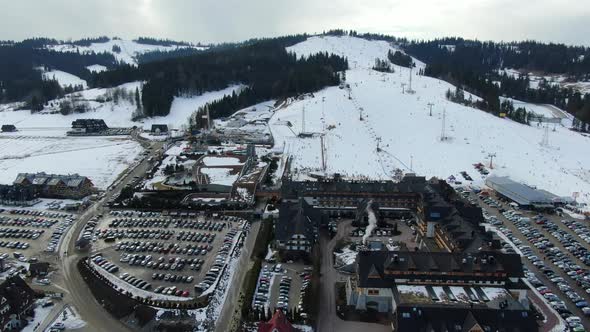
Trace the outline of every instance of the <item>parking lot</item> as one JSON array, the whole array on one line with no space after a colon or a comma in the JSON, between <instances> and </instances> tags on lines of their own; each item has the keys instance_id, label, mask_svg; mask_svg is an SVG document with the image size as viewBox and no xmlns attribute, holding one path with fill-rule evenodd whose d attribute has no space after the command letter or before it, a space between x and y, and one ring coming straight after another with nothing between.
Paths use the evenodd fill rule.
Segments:
<instances>
[{"instance_id":1,"label":"parking lot","mask_svg":"<svg viewBox=\"0 0 590 332\"><path fill-rule=\"evenodd\" d=\"M101 217L95 225L91 224L93 247L93 261L103 272L116 276L123 285L158 294L187 298L199 295L213 285L223 268L228 254L238 235L245 221L237 217L190 213L164 215L158 212L112 211L109 215ZM90 236L87 230L84 236Z\"/></svg>"},{"instance_id":2,"label":"parking lot","mask_svg":"<svg viewBox=\"0 0 590 332\"><path fill-rule=\"evenodd\" d=\"M23 209L16 208L12 209L0 208L0 252L11 253L11 256L46 258L56 252L63 235L75 220L75 215L67 213L47 211Z\"/></svg>"},{"instance_id":3,"label":"parking lot","mask_svg":"<svg viewBox=\"0 0 590 332\"><path fill-rule=\"evenodd\" d=\"M528 280L566 321L570 328L575 331L581 331L590 327L590 322L586 316L590 315L590 308L588 304L590 299L590 272L587 267L590 262L588 248L589 231L586 225L581 222L562 218L558 216L526 211L516 210L506 202L494 197L481 196L477 197L470 193L469 199L484 208L484 218L510 240L517 248L513 248L507 243L502 244L505 252L517 252L523 256L526 267L526 276Z\"/></svg>"},{"instance_id":4,"label":"parking lot","mask_svg":"<svg viewBox=\"0 0 590 332\"><path fill-rule=\"evenodd\" d=\"M279 308L284 310L297 308L299 311L303 311L302 300L304 293L309 287L311 267L307 267L301 264L292 263L288 264L273 264L265 263L262 267L258 280L253 300L252 307L257 310L262 311L269 309L272 311Z\"/></svg>"}]
</instances>

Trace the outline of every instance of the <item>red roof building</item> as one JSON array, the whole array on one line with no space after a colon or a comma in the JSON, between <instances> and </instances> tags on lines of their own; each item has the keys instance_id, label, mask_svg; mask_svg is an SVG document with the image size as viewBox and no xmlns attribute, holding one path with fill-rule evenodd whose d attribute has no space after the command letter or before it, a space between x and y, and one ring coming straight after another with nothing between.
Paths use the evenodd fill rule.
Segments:
<instances>
[{"instance_id":1,"label":"red roof building","mask_svg":"<svg viewBox=\"0 0 590 332\"><path fill-rule=\"evenodd\" d=\"M276 310L274 314L271 319L267 322L261 322L258 326L258 332L294 332L296 331L291 324L284 315L281 310Z\"/></svg>"}]
</instances>

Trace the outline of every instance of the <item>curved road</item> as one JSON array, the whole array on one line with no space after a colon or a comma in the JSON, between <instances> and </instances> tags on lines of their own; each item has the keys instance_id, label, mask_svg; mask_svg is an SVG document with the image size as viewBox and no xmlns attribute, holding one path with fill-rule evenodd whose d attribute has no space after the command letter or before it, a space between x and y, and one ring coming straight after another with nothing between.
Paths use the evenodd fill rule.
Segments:
<instances>
[{"instance_id":1,"label":"curved road","mask_svg":"<svg viewBox=\"0 0 590 332\"><path fill-rule=\"evenodd\" d=\"M148 143L140 141L144 147L148 146L152 148L149 154L144 156L139 164L130 166L116 182L117 184L107 189L103 198L94 204L82 214L65 235L60 244L58 251L61 268L63 272L63 286L67 291L63 302L69 303L74 307L87 324L83 330L88 331L112 332L117 331L131 331L131 329L109 314L95 298L80 274L76 265L79 259L87 255L76 251L75 244L83 228L92 217L105 212L105 204L127 184L131 182L135 176L143 176L151 167L148 161L149 157L157 155L163 146L163 142L156 142ZM45 328L50 322L45 321L40 327Z\"/></svg>"}]
</instances>

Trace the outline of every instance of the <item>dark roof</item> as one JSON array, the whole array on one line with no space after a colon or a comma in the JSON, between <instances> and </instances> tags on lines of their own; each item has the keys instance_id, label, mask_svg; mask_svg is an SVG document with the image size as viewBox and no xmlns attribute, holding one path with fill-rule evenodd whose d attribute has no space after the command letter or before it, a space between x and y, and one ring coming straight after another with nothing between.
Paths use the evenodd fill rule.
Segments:
<instances>
[{"instance_id":1,"label":"dark roof","mask_svg":"<svg viewBox=\"0 0 590 332\"><path fill-rule=\"evenodd\" d=\"M409 278L407 272L411 272L411 279L446 279L453 280L462 279L505 280L510 277L519 278L524 276L521 260L519 254L507 254L493 251L476 253L421 252L409 251L394 252L390 251L360 251L357 260L358 286L363 287L390 288L394 286L394 278ZM462 272L456 275L451 272Z\"/></svg>"},{"instance_id":2,"label":"dark roof","mask_svg":"<svg viewBox=\"0 0 590 332\"><path fill-rule=\"evenodd\" d=\"M0 327L4 327L10 319L11 315L16 314L18 315L28 310L34 302L36 294L19 276L6 279L0 286Z\"/></svg>"},{"instance_id":3,"label":"dark roof","mask_svg":"<svg viewBox=\"0 0 590 332\"><path fill-rule=\"evenodd\" d=\"M532 188L521 183L514 181L507 177L490 176L486 180L486 185L493 189L504 196L523 206L551 204L559 197L546 191Z\"/></svg>"},{"instance_id":4,"label":"dark roof","mask_svg":"<svg viewBox=\"0 0 590 332\"><path fill-rule=\"evenodd\" d=\"M15 131L16 129L17 128L13 125L2 125L1 130L2 131Z\"/></svg>"},{"instance_id":5,"label":"dark roof","mask_svg":"<svg viewBox=\"0 0 590 332\"><path fill-rule=\"evenodd\" d=\"M79 187L87 181L91 182L89 178L75 174L68 175L48 174L42 172L38 173L19 173L13 183L17 185L20 184L32 184L42 186L54 186L61 183L69 187L75 188Z\"/></svg>"},{"instance_id":6,"label":"dark roof","mask_svg":"<svg viewBox=\"0 0 590 332\"><path fill-rule=\"evenodd\" d=\"M77 119L72 122L72 127L76 128L77 127L82 128L93 127L104 128L108 128L104 120L102 119Z\"/></svg>"},{"instance_id":7,"label":"dark roof","mask_svg":"<svg viewBox=\"0 0 590 332\"><path fill-rule=\"evenodd\" d=\"M424 195L423 208L423 219L427 221L437 221L437 228L440 228L448 235L459 251L477 252L481 249L499 248L499 241L496 235L492 232L488 232L479 224L484 222L482 211L480 207L472 205L459 196L454 189L449 184L442 180L430 180Z\"/></svg>"},{"instance_id":8,"label":"dark roof","mask_svg":"<svg viewBox=\"0 0 590 332\"><path fill-rule=\"evenodd\" d=\"M152 124L151 131L154 132L158 130L161 132L167 132L168 130L168 126L164 124Z\"/></svg>"},{"instance_id":9,"label":"dark roof","mask_svg":"<svg viewBox=\"0 0 590 332\"><path fill-rule=\"evenodd\" d=\"M48 272L50 263L44 262L37 262L35 263L30 263L29 268L29 272L44 272L44 273Z\"/></svg>"},{"instance_id":10,"label":"dark roof","mask_svg":"<svg viewBox=\"0 0 590 332\"><path fill-rule=\"evenodd\" d=\"M321 193L323 194L338 193L360 193L369 195L374 194L386 194L409 193L417 194L423 191L426 181L424 177L410 176L406 176L400 182L386 181L338 181L334 180L318 181L284 181L281 189L283 197L297 197Z\"/></svg>"},{"instance_id":11,"label":"dark roof","mask_svg":"<svg viewBox=\"0 0 590 332\"><path fill-rule=\"evenodd\" d=\"M303 234L309 241L313 240L315 227L318 225L321 217L321 213L310 206L302 199L292 201L284 200L279 207L279 219L275 227L275 236L277 240L283 241L287 241L295 234Z\"/></svg>"},{"instance_id":12,"label":"dark roof","mask_svg":"<svg viewBox=\"0 0 590 332\"><path fill-rule=\"evenodd\" d=\"M525 310L515 310L480 308L446 307L442 311L440 307L434 306L403 306L398 306L396 318L397 330L402 331L425 332L460 332L469 331L477 325L484 331L515 332L530 332L538 331L538 327L534 318L531 313Z\"/></svg>"}]
</instances>

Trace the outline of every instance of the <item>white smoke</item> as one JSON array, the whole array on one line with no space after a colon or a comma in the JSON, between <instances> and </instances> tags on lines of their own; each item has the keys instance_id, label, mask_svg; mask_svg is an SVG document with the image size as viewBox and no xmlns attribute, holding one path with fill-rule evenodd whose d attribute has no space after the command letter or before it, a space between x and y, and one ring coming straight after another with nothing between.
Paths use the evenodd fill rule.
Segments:
<instances>
[{"instance_id":1,"label":"white smoke","mask_svg":"<svg viewBox=\"0 0 590 332\"><path fill-rule=\"evenodd\" d=\"M364 245L365 243L366 245L366 240L368 239L372 232L377 226L377 219L373 210L372 209L372 200L370 200L367 205L366 209L368 216L368 225L365 231L365 233L362 240Z\"/></svg>"}]
</instances>

